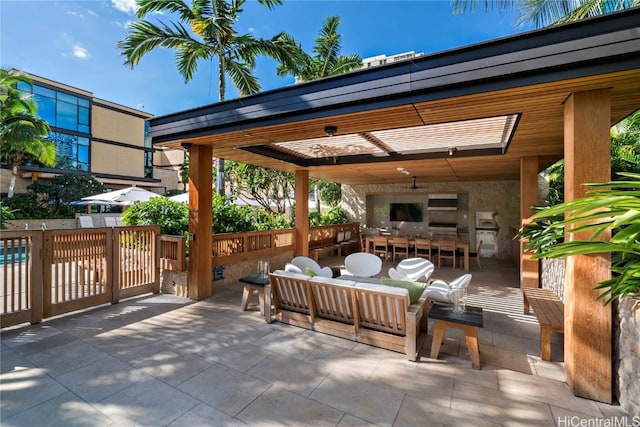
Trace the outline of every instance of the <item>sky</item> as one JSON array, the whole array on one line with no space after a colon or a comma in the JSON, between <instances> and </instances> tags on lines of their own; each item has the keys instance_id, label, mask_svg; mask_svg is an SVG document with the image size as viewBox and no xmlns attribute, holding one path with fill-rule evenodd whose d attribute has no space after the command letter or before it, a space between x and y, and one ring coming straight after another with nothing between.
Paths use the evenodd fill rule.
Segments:
<instances>
[{"instance_id":1,"label":"sky","mask_svg":"<svg viewBox=\"0 0 640 427\"><path fill-rule=\"evenodd\" d=\"M0 0L0 67L13 68L91 92L97 97L159 116L212 103L218 101L215 63L211 61L201 62L194 78L186 84L176 70L173 50L159 49L145 56L135 68L126 67L116 44L127 35L127 24L136 21L134 0L66 0ZM283 4L270 11L253 0L248 0L236 24L237 33L251 33L256 37L269 38L283 31L293 35L306 52L312 53L314 41L326 17L336 15L341 17L339 32L342 36L342 54L358 54L363 58L384 54L389 55L412 51L430 54L528 31L530 27L515 27L516 13L479 10L455 16L450 1L416 0L412 1L390 0L284 0ZM277 63L271 60L259 59L256 72L264 91L294 84L294 76L278 77L275 73ZM173 16L155 14L152 18L171 23ZM225 98L236 98L237 94L230 84Z\"/></svg>"}]
</instances>

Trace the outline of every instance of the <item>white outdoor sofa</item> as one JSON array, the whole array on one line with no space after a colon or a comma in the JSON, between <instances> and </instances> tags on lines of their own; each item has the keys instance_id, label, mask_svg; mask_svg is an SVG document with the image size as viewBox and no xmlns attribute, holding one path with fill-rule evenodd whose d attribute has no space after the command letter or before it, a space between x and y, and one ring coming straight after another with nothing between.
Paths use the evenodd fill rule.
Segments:
<instances>
[{"instance_id":1,"label":"white outdoor sofa","mask_svg":"<svg viewBox=\"0 0 640 427\"><path fill-rule=\"evenodd\" d=\"M267 307L272 306L272 310L265 310L265 319L269 324L274 319L281 322L348 339L406 354L409 360L415 361L419 360L421 350L427 338L426 299L422 297L411 305L407 289L376 284L316 276L312 277L292 272L279 270L270 274L270 284L265 290L265 296L272 300L265 303Z\"/></svg>"}]
</instances>

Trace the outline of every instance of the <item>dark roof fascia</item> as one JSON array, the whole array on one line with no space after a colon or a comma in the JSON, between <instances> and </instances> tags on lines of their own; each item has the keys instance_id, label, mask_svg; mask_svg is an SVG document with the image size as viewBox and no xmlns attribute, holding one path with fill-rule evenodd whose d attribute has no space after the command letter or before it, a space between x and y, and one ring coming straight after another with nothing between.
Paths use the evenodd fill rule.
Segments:
<instances>
[{"instance_id":1,"label":"dark roof fascia","mask_svg":"<svg viewBox=\"0 0 640 427\"><path fill-rule=\"evenodd\" d=\"M150 133L155 144L163 142L242 129L378 108L485 91L636 68L640 67L640 8L522 34L420 57L405 61L296 85L150 119Z\"/></svg>"}]
</instances>

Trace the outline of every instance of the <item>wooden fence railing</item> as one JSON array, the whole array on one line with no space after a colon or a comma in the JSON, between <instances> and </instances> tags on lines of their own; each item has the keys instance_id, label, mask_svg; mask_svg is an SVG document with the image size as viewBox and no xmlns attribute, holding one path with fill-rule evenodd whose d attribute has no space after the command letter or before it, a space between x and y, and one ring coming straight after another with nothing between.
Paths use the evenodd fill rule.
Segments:
<instances>
[{"instance_id":1,"label":"wooden fence railing","mask_svg":"<svg viewBox=\"0 0 640 427\"><path fill-rule=\"evenodd\" d=\"M185 238L177 236L159 236L159 226L135 226L76 229L3 231L0 237L0 323L5 327L27 322L38 323L45 318L106 303L116 303L121 299L150 292L159 293L159 267L185 271ZM213 266L266 257L294 250L295 229L281 229L257 232L219 234L213 235ZM309 243L312 248L335 242L338 232L350 230L353 238L359 234L359 223L310 227Z\"/></svg>"},{"instance_id":2,"label":"wooden fence railing","mask_svg":"<svg viewBox=\"0 0 640 427\"><path fill-rule=\"evenodd\" d=\"M351 239L355 239L359 238L360 228L360 223L349 223L347 224L338 224L314 227L310 227L309 238L309 246L310 248L326 246L337 242L337 237L339 232L351 231Z\"/></svg>"},{"instance_id":3,"label":"wooden fence railing","mask_svg":"<svg viewBox=\"0 0 640 427\"><path fill-rule=\"evenodd\" d=\"M121 299L150 292L159 293L159 276L156 246L159 226L137 226L105 228L48 230L42 231L7 231L0 234L0 321L3 328L25 322L38 323L45 318L106 303L116 303Z\"/></svg>"},{"instance_id":4,"label":"wooden fence railing","mask_svg":"<svg viewBox=\"0 0 640 427\"><path fill-rule=\"evenodd\" d=\"M212 254L214 267L252 259L264 258L288 251L293 251L294 247L294 229L279 229L266 231L254 232L234 233L216 234L212 235Z\"/></svg>"},{"instance_id":5,"label":"wooden fence railing","mask_svg":"<svg viewBox=\"0 0 640 427\"><path fill-rule=\"evenodd\" d=\"M213 267L247 260L264 258L288 251L294 251L295 229L281 229L258 232L230 233L212 235L212 245ZM337 236L340 231L351 231L352 239L358 238L360 231L360 223L350 223L348 224L339 224L315 227L310 227L309 240L310 248L322 246L337 242Z\"/></svg>"},{"instance_id":6,"label":"wooden fence railing","mask_svg":"<svg viewBox=\"0 0 640 427\"><path fill-rule=\"evenodd\" d=\"M162 269L182 272L186 270L186 241L185 237L172 235L160 235L159 238L158 248L160 267Z\"/></svg>"}]
</instances>

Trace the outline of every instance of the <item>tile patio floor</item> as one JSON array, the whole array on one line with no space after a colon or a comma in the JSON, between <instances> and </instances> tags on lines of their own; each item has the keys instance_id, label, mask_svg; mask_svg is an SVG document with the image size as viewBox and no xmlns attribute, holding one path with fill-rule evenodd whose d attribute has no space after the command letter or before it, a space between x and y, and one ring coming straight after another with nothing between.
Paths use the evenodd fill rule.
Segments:
<instances>
[{"instance_id":1,"label":"tile patio floor","mask_svg":"<svg viewBox=\"0 0 640 427\"><path fill-rule=\"evenodd\" d=\"M502 261L484 260L482 272L473 263L469 304L484 307L484 328L480 332L481 370L472 370L464 342L457 330L448 329L438 361L428 358L430 340L419 363L409 362L404 355L282 324L265 324L255 306L248 312L240 311L241 285L215 286L215 296L199 303L169 294L143 297L49 321L1 332L0 419L1 426L283 426L420 426L443 425L468 426L541 426L568 425L567 420L605 419L624 415L619 407L574 397L564 382L562 336L553 336L553 363L539 360L539 330L534 316L524 316L516 269ZM437 269L432 277L450 279L461 274L461 270ZM323 265L340 265L337 258L320 259Z\"/></svg>"}]
</instances>

